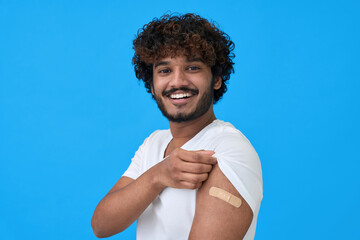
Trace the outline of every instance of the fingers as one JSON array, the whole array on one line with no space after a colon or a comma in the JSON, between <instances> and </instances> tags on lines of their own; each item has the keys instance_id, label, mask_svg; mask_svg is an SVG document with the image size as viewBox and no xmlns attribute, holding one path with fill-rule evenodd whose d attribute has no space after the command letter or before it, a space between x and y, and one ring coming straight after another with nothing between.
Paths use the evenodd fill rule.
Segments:
<instances>
[{"instance_id":1,"label":"fingers","mask_svg":"<svg viewBox=\"0 0 360 240\"><path fill-rule=\"evenodd\" d=\"M196 152L203 154L206 154L211 156L216 152L209 150L200 150L198 151L193 151Z\"/></svg>"},{"instance_id":2,"label":"fingers","mask_svg":"<svg viewBox=\"0 0 360 240\"><path fill-rule=\"evenodd\" d=\"M210 164L212 165L217 163L217 161L215 157L213 157L211 156L215 153L212 151L207 151L203 150L199 151L187 151L180 148L175 150L174 149L173 155L174 153L174 157L177 157L184 161L188 162L197 163Z\"/></svg>"},{"instance_id":3,"label":"fingers","mask_svg":"<svg viewBox=\"0 0 360 240\"><path fill-rule=\"evenodd\" d=\"M182 175L182 179L184 180L179 181L177 188L193 189L197 189L201 187L205 180L206 181L208 179L209 175L208 173L201 174L197 174L183 173Z\"/></svg>"},{"instance_id":4,"label":"fingers","mask_svg":"<svg viewBox=\"0 0 360 240\"><path fill-rule=\"evenodd\" d=\"M180 185L179 183L179 188L186 189L197 189L201 187L202 186L202 182L200 183L198 183L196 184L184 181L181 181Z\"/></svg>"},{"instance_id":5,"label":"fingers","mask_svg":"<svg viewBox=\"0 0 360 240\"><path fill-rule=\"evenodd\" d=\"M161 174L162 185L175 188L196 189L200 187L204 181L206 181L212 169L213 165L217 163L216 158L212 156L214 153L214 151L207 151L203 150L199 151L188 151L183 149L177 148L170 154L168 158L164 159L160 164Z\"/></svg>"},{"instance_id":6,"label":"fingers","mask_svg":"<svg viewBox=\"0 0 360 240\"><path fill-rule=\"evenodd\" d=\"M197 174L187 173L182 173L181 176L181 181L190 182L188 183L198 184L204 182L208 177L208 173Z\"/></svg>"},{"instance_id":7,"label":"fingers","mask_svg":"<svg viewBox=\"0 0 360 240\"><path fill-rule=\"evenodd\" d=\"M180 167L179 167L182 171L183 172L193 173L195 174L208 173L212 170L212 166L214 166L210 164L194 163L186 162L182 162Z\"/></svg>"},{"instance_id":8,"label":"fingers","mask_svg":"<svg viewBox=\"0 0 360 240\"><path fill-rule=\"evenodd\" d=\"M197 174L183 173L181 177L184 180L179 181L177 188L193 189L197 189L201 187L204 181L206 181L208 177L208 173L201 174Z\"/></svg>"}]
</instances>

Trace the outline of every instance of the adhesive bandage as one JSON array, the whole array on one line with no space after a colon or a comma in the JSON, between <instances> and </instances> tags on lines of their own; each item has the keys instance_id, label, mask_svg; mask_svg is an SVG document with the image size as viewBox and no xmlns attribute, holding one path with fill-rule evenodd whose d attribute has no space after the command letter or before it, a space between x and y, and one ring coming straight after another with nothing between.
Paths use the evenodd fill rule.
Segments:
<instances>
[{"instance_id":1,"label":"adhesive bandage","mask_svg":"<svg viewBox=\"0 0 360 240\"><path fill-rule=\"evenodd\" d=\"M226 191L222 189L215 187L211 187L209 191L209 195L220 199L226 202L227 202L237 208L239 208L240 207L242 203L241 199Z\"/></svg>"}]
</instances>

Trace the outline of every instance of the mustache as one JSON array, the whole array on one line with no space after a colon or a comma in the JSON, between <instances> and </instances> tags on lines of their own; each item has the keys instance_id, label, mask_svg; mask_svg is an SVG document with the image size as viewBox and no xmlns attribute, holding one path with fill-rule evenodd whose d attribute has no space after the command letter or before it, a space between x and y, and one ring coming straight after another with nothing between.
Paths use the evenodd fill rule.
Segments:
<instances>
[{"instance_id":1,"label":"mustache","mask_svg":"<svg viewBox=\"0 0 360 240\"><path fill-rule=\"evenodd\" d=\"M175 92L181 90L179 91L190 92L194 94L198 94L200 92L196 89L191 89L186 87L182 87L180 88L173 88L162 92L162 96L166 96L171 94Z\"/></svg>"}]
</instances>

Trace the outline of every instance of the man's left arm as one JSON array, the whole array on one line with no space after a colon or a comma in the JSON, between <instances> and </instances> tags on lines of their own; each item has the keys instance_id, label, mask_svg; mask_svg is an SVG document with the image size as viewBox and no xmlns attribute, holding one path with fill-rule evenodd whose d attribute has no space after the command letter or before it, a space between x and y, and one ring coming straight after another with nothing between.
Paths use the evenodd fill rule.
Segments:
<instances>
[{"instance_id":1,"label":"man's left arm","mask_svg":"<svg viewBox=\"0 0 360 240\"><path fill-rule=\"evenodd\" d=\"M215 165L208 178L197 192L196 207L195 215L189 237L190 240L199 239L205 239L209 240L222 239L233 240L243 239L250 225L253 218L253 212L248 204L222 172L217 164ZM226 191L236 197L241 199L241 203L240 207L233 206L232 204L216 197L210 195L209 191L211 187L216 187Z\"/></svg>"}]
</instances>

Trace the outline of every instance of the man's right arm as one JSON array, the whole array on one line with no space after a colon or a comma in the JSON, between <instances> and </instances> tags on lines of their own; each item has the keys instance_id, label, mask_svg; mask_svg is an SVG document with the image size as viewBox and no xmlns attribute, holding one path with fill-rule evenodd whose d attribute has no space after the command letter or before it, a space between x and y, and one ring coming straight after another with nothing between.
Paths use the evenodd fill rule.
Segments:
<instances>
[{"instance_id":1,"label":"man's right arm","mask_svg":"<svg viewBox=\"0 0 360 240\"><path fill-rule=\"evenodd\" d=\"M163 189L159 184L156 184L156 172L154 168L151 168L136 180L126 177L121 177L120 179L103 199L99 203L94 212L91 223L94 233L98 238L108 237L118 233L124 230L132 224Z\"/></svg>"},{"instance_id":2,"label":"man's right arm","mask_svg":"<svg viewBox=\"0 0 360 240\"><path fill-rule=\"evenodd\" d=\"M112 236L124 230L132 224L161 192L166 187L193 189L199 188L204 181L208 178L208 175L217 159L211 156L215 153L211 151L188 151L181 149L175 149L168 157L147 171L135 180L127 177L122 177L109 192L100 202L96 208L91 221L92 228L96 236L100 238Z\"/></svg>"}]
</instances>

